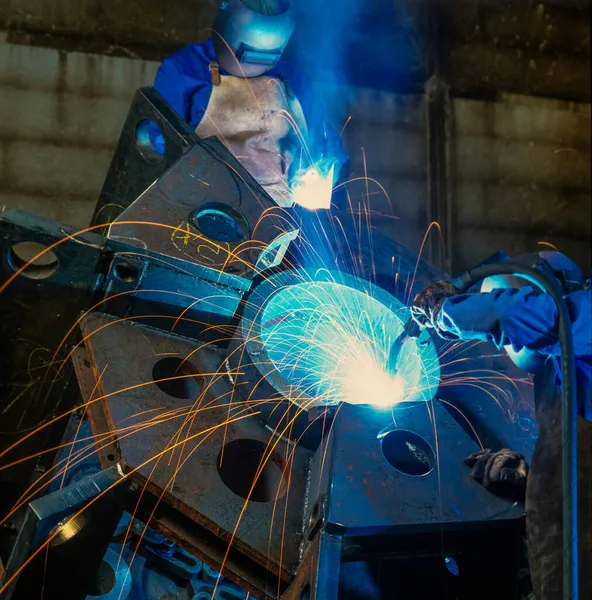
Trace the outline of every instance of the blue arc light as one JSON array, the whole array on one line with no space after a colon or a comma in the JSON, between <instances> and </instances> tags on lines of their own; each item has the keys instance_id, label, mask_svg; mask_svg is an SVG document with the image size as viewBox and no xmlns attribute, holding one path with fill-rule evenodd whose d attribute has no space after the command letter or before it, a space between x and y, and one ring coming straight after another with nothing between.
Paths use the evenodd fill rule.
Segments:
<instances>
[{"instance_id":1,"label":"blue arc light","mask_svg":"<svg viewBox=\"0 0 592 600\"><path fill-rule=\"evenodd\" d=\"M387 371L387 362L392 345L400 335L409 316L408 309L387 292L367 282L348 275L323 272L321 276L282 287L272 294L261 313L259 335L268 359L295 396L312 398L315 404L328 405L343 402L380 407L390 407L401 402L427 401L433 397L439 384L440 370L436 352L427 331L418 339L409 339L401 349L396 373Z\"/></svg>"}]
</instances>

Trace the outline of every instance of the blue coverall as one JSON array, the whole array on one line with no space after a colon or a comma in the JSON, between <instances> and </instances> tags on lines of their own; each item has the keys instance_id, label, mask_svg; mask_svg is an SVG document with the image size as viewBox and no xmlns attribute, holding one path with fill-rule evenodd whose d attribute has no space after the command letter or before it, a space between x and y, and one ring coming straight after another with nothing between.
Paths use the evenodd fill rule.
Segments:
<instances>
[{"instance_id":1,"label":"blue coverall","mask_svg":"<svg viewBox=\"0 0 592 600\"><path fill-rule=\"evenodd\" d=\"M530 286L517 289L497 289L487 293L465 294L449 297L443 303L437 317L436 327L462 340L476 340L491 341L499 348L510 344L517 351L524 347L539 353L555 364L556 382L560 383L560 347L558 335L557 310L552 296L533 290ZM592 290L584 289L567 294L565 298L571 318L576 365L578 409L579 414L592 422Z\"/></svg>"},{"instance_id":2,"label":"blue coverall","mask_svg":"<svg viewBox=\"0 0 592 600\"><path fill-rule=\"evenodd\" d=\"M210 102L213 86L210 64L217 62L212 39L205 42L185 47L163 61L158 71L154 85L157 90L189 125L194 131L200 123ZM300 103L308 128L308 136L305 141L313 162L322 158L335 158L340 169L336 169L335 182L338 178L337 171L341 170L341 178L346 173L349 159L342 145L338 133L328 123L323 107L316 97L309 81L285 60L281 60L266 76L280 79L291 88ZM162 137L156 145L161 154L164 150ZM229 75L220 67L220 76Z\"/></svg>"}]
</instances>

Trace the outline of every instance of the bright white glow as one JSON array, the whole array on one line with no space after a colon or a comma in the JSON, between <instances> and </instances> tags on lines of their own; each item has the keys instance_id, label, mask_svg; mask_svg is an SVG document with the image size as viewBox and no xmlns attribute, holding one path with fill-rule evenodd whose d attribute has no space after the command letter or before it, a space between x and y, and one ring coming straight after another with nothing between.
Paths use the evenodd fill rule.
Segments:
<instances>
[{"instance_id":1,"label":"bright white glow","mask_svg":"<svg viewBox=\"0 0 592 600\"><path fill-rule=\"evenodd\" d=\"M258 335L272 364L291 387L289 392L281 391L297 403L304 393L318 405L333 405L340 402L372 406L378 409L388 408L403 402L419 402L432 398L439 384L439 362L432 344L419 345L416 339L410 338L401 346L395 372L388 364L393 343L400 338L407 309L393 297L381 290L373 290L387 301L387 305L364 291L330 281L309 281L281 288L268 301L261 316L261 331Z\"/></svg>"},{"instance_id":2,"label":"bright white glow","mask_svg":"<svg viewBox=\"0 0 592 600\"><path fill-rule=\"evenodd\" d=\"M370 404L376 408L389 408L405 400L405 381L400 375L388 373L384 366L380 365L372 354L366 352L363 356L352 357L351 361L342 361L343 375L339 380L340 396L342 401L352 404Z\"/></svg>"},{"instance_id":3,"label":"bright white glow","mask_svg":"<svg viewBox=\"0 0 592 600\"><path fill-rule=\"evenodd\" d=\"M292 185L292 193L294 202L299 205L310 210L325 209L330 208L332 193L335 164L333 163L329 169L323 168L320 164L316 164L296 176Z\"/></svg>"}]
</instances>

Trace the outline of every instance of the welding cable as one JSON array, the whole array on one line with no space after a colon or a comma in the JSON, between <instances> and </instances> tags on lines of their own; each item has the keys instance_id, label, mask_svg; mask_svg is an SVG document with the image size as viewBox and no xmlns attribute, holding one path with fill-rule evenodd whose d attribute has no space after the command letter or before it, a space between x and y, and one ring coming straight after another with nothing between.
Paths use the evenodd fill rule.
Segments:
<instances>
[{"instance_id":1,"label":"welding cable","mask_svg":"<svg viewBox=\"0 0 592 600\"><path fill-rule=\"evenodd\" d=\"M558 312L558 334L561 352L562 396L562 486L563 490L562 511L563 557L563 600L578 600L578 526L577 433L576 374L573 340L569 311L564 298L564 292L557 280L544 274L537 269L508 261L479 267L467 272L457 280L464 292L485 278L498 275L511 275L520 276L533 282L554 299Z\"/></svg>"}]
</instances>

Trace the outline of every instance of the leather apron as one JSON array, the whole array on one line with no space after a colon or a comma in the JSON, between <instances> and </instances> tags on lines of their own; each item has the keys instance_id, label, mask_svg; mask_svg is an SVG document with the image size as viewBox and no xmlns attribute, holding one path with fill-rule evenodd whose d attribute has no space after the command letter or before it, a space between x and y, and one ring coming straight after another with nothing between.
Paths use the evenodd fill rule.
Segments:
<instances>
[{"instance_id":1,"label":"leather apron","mask_svg":"<svg viewBox=\"0 0 592 600\"><path fill-rule=\"evenodd\" d=\"M263 76L252 78L242 78L230 76L220 76L215 68L212 79L214 84L206 111L195 132L202 137L217 136L279 206L288 207L293 204L286 174L299 151L299 137L307 138L306 124L300 104L282 80L273 77Z\"/></svg>"}]
</instances>

